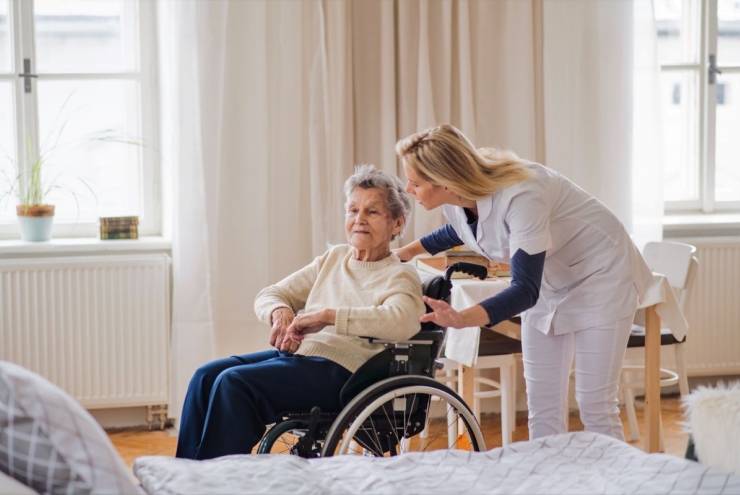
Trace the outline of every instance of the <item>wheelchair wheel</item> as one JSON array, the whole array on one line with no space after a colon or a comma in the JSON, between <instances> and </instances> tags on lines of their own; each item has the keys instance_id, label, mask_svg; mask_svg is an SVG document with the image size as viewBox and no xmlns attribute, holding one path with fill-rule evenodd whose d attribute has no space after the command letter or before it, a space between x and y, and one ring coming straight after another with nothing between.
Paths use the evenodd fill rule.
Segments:
<instances>
[{"instance_id":1,"label":"wheelchair wheel","mask_svg":"<svg viewBox=\"0 0 740 495\"><path fill-rule=\"evenodd\" d=\"M482 432L471 410L454 391L433 379L425 376L398 376L381 381L354 398L339 415L328 432L322 451L322 457L346 454L380 456L444 449L454 449L478 451L486 450Z\"/></svg>"},{"instance_id":2,"label":"wheelchair wheel","mask_svg":"<svg viewBox=\"0 0 740 495\"><path fill-rule=\"evenodd\" d=\"M259 454L290 454L297 455L298 442L303 438L308 427L308 423L304 421L294 420L287 420L276 424L265 434L259 445L257 452Z\"/></svg>"}]
</instances>

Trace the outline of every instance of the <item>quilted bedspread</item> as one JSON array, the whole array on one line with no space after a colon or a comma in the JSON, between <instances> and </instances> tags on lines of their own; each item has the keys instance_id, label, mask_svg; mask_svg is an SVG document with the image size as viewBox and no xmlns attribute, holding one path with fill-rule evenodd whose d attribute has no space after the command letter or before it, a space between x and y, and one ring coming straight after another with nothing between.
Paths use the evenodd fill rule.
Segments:
<instances>
[{"instance_id":1,"label":"quilted bedspread","mask_svg":"<svg viewBox=\"0 0 740 495\"><path fill-rule=\"evenodd\" d=\"M671 455L663 454L647 454L625 443L594 433L576 432L513 444L486 452L442 451L410 454L392 458L346 456L309 460L287 455L235 455L207 461L194 461L155 456L139 457L134 464L134 472L148 494L245 494L249 493L292 494L408 494L496 493L549 494L639 493L648 494L673 493L740 494L740 477Z\"/></svg>"}]
</instances>

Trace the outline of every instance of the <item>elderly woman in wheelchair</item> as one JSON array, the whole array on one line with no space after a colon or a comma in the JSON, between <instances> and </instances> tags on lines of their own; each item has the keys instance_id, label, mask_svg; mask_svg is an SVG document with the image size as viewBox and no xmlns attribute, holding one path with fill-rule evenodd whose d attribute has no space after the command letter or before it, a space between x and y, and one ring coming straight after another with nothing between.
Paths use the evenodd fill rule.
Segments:
<instances>
[{"instance_id":1,"label":"elderly woman in wheelchair","mask_svg":"<svg viewBox=\"0 0 740 495\"><path fill-rule=\"evenodd\" d=\"M182 412L176 457L206 459L232 454L250 453L264 435L267 426L276 423L260 443L259 452L273 452L289 441L289 452L307 457L326 456L353 448L372 455L394 454L409 449L411 438L427 428L432 395L452 404L444 417L456 424L447 428L450 448L460 441L477 450L483 446L481 433L470 411L453 392L432 379L444 331L440 329L419 332L421 316L426 312L419 277L412 266L402 264L391 251L390 242L403 232L412 206L400 179L363 164L345 183L347 244L334 246L307 266L262 291L256 297L255 310L260 320L271 325L270 342L274 350L220 359L198 368L190 383ZM449 276L446 284L434 280L431 294L442 299L449 290ZM456 415L462 418L463 427L457 427Z\"/></svg>"}]
</instances>

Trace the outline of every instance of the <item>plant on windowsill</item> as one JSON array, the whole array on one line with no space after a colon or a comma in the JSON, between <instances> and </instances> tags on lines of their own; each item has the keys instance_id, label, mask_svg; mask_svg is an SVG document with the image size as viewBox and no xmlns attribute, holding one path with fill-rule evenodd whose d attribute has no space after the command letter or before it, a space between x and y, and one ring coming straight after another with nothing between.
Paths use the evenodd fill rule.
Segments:
<instances>
[{"instance_id":1,"label":"plant on windowsill","mask_svg":"<svg viewBox=\"0 0 740 495\"><path fill-rule=\"evenodd\" d=\"M10 188L0 198L11 195L17 191L18 201L16 209L22 241L33 242L39 242L48 241L51 237L55 209L55 205L47 203L47 197L52 191L61 190L71 195L80 209L76 191L67 184L62 185L59 181L59 177L52 179L47 179L45 172L52 152L56 147L57 143L48 149L43 149L36 155L29 136L27 140L27 155L30 165L26 170L8 156L8 160L16 166L16 176L11 182ZM93 190L81 176L75 178L98 200Z\"/></svg>"},{"instance_id":2,"label":"plant on windowsill","mask_svg":"<svg viewBox=\"0 0 740 495\"><path fill-rule=\"evenodd\" d=\"M17 180L19 203L16 208L22 240L31 242L48 241L51 236L55 206L46 204L45 198L50 189L43 184L42 175L44 160L39 156L32 164L26 188L22 186L23 181Z\"/></svg>"},{"instance_id":3,"label":"plant on windowsill","mask_svg":"<svg viewBox=\"0 0 740 495\"><path fill-rule=\"evenodd\" d=\"M19 197L16 209L22 240L35 242L50 240L56 207L48 201L59 197L57 193L68 194L73 198L79 219L81 198L90 196L97 203L97 195L85 179L77 174L72 175L59 173L58 166L68 161L69 154L79 151L80 147L104 144L116 144L149 148L141 139L128 137L117 130L107 129L97 131L75 138L62 139L75 117L79 109L66 112L75 94L74 90L63 103L51 127L52 130L38 147L33 146L32 134L27 131L25 136L26 150L24 162L16 161L6 152L6 161L13 165L14 173L11 178L3 171L10 186L7 191L0 191L0 201L13 195Z\"/></svg>"}]
</instances>

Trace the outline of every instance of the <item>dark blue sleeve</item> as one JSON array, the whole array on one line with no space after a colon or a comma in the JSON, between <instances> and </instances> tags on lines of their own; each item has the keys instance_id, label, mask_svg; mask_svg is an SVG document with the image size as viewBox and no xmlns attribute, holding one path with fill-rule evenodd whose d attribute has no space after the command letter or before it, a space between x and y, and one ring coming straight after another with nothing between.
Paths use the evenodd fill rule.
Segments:
<instances>
[{"instance_id":1,"label":"dark blue sleeve","mask_svg":"<svg viewBox=\"0 0 740 495\"><path fill-rule=\"evenodd\" d=\"M464 244L457 235L453 227L449 223L444 226L431 233L424 236L419 239L422 245L426 251L433 255Z\"/></svg>"},{"instance_id":2,"label":"dark blue sleeve","mask_svg":"<svg viewBox=\"0 0 740 495\"><path fill-rule=\"evenodd\" d=\"M480 303L487 312L489 319L489 328L534 306L538 300L545 260L546 252L530 255L519 248L511 260L511 271L512 281L511 286L500 293Z\"/></svg>"}]
</instances>

